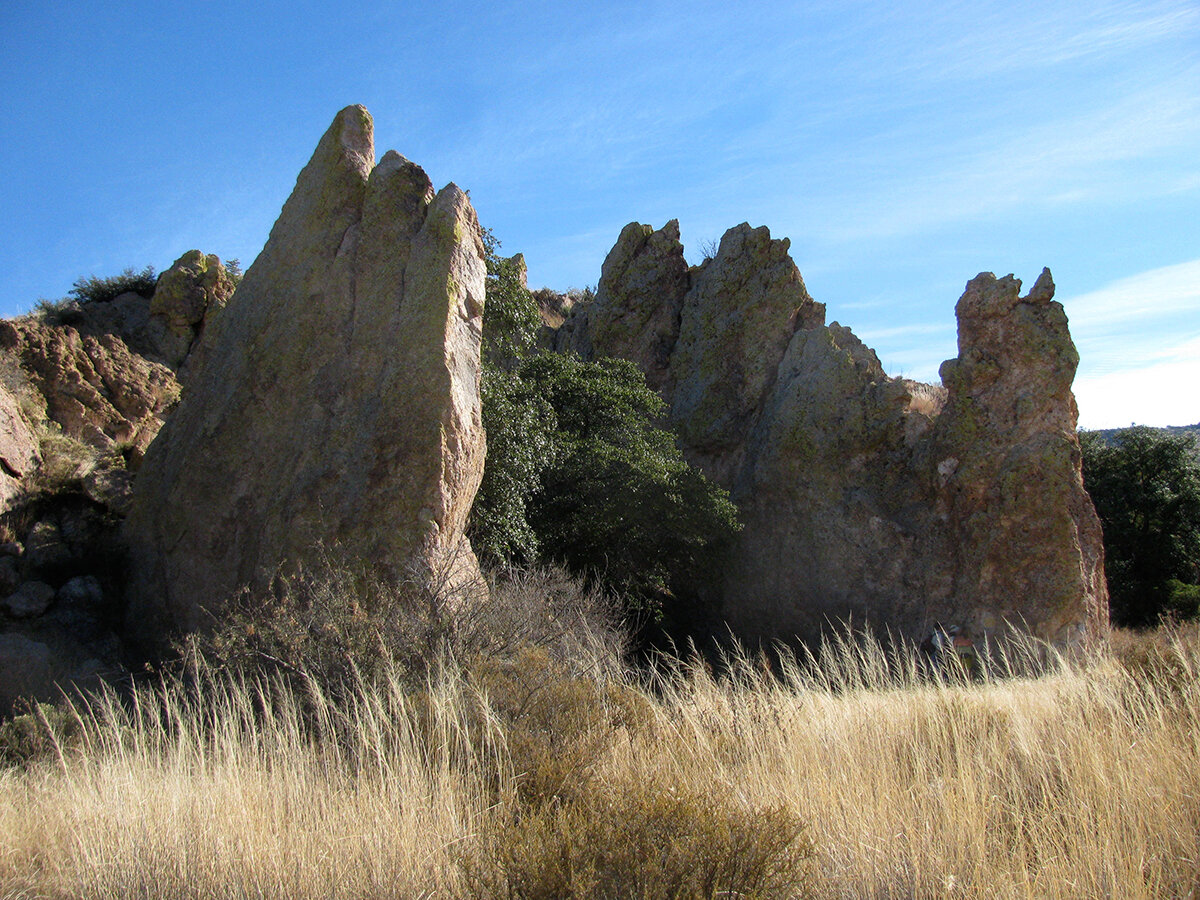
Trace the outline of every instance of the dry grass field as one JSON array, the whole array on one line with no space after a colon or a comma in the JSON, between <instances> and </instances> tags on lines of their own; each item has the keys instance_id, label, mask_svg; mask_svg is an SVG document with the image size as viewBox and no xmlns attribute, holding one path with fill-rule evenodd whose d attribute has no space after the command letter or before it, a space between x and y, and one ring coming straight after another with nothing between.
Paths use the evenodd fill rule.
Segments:
<instances>
[{"instance_id":1,"label":"dry grass field","mask_svg":"<svg viewBox=\"0 0 1200 900\"><path fill-rule=\"evenodd\" d=\"M29 758L0 769L0 896L7 898L313 898L512 897L1155 898L1196 896L1200 889L1200 643L1193 629L1147 636L1116 635L1109 646L1070 660L1026 643L978 682L922 674L918 658L848 637L817 659L788 658L775 667L742 657L718 675L704 663L663 665L654 677L594 677L536 649L498 660L443 665L420 686L396 674L334 701L303 679L243 679L199 668L187 677L26 720Z\"/></svg>"}]
</instances>

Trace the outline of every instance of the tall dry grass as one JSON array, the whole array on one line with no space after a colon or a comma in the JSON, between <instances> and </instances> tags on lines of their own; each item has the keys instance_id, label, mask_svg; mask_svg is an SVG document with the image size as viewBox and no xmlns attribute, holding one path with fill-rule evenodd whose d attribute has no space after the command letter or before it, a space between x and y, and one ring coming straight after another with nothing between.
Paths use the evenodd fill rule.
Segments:
<instances>
[{"instance_id":1,"label":"tall dry grass","mask_svg":"<svg viewBox=\"0 0 1200 900\"><path fill-rule=\"evenodd\" d=\"M75 710L80 735L37 761L0 772L0 893L4 897L175 897L669 896L682 860L697 869L721 854L759 877L742 896L889 897L1188 897L1200 886L1200 646L1191 632L1068 660L1028 644L979 683L923 675L917 657L848 638L814 659L785 658L779 666L735 656L720 677L702 662L664 666L650 683L585 680L539 655L440 668L420 691L398 677L367 685L332 705L314 685L217 677L140 689L131 703L109 696ZM705 896L711 880L688 882L683 896ZM756 856L745 836L771 847ZM639 882L625 870L655 871Z\"/></svg>"}]
</instances>

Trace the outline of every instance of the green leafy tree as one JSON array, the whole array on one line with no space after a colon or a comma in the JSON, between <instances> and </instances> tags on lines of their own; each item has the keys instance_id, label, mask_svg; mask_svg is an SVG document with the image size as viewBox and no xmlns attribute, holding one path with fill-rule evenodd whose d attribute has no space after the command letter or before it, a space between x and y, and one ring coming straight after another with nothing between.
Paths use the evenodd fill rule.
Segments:
<instances>
[{"instance_id":1,"label":"green leafy tree","mask_svg":"<svg viewBox=\"0 0 1200 900\"><path fill-rule=\"evenodd\" d=\"M1113 624L1134 627L1153 625L1163 616L1194 617L1200 597L1196 584L1200 579L1200 461L1195 440L1188 434L1175 435L1156 429L1140 426L1119 431L1108 441L1099 432L1081 432L1084 483L1095 505L1103 528Z\"/></svg>"},{"instance_id":2,"label":"green leafy tree","mask_svg":"<svg viewBox=\"0 0 1200 900\"><path fill-rule=\"evenodd\" d=\"M540 541L528 521L527 507L534 493L540 489L542 471L552 461L555 450L553 436L557 426L552 407L515 370L523 359L533 351L541 321L535 301L525 285L523 267L516 258L503 258L496 253L500 244L490 230L483 231L487 270L482 353L482 418L487 435L488 449L484 475L473 506L469 534L473 547L485 562L493 566L527 565L537 560Z\"/></svg>"},{"instance_id":3,"label":"green leafy tree","mask_svg":"<svg viewBox=\"0 0 1200 900\"><path fill-rule=\"evenodd\" d=\"M735 508L726 493L685 462L670 433L652 425L665 413L665 403L646 385L643 373L631 362L612 358L585 363L573 355L545 354L526 360L521 373L524 380L537 385L555 411L557 451L551 464L542 472L542 489L530 500L530 523L551 556L620 590L648 612L657 612L663 598L676 593L691 594L719 562L721 552L739 528Z\"/></svg>"},{"instance_id":4,"label":"green leafy tree","mask_svg":"<svg viewBox=\"0 0 1200 900\"><path fill-rule=\"evenodd\" d=\"M685 462L670 433L654 426L666 409L633 363L613 359L585 362L574 356L537 351L536 340L541 321L534 298L525 285L522 262L498 256L495 236L485 231L488 271L483 344L483 421L488 434L488 455L483 480L473 508L470 536L477 552L492 565L524 565L539 559L552 559L624 593L636 605L653 612L668 593L689 593L720 559L720 552L738 528L735 509L726 493Z\"/></svg>"}]
</instances>

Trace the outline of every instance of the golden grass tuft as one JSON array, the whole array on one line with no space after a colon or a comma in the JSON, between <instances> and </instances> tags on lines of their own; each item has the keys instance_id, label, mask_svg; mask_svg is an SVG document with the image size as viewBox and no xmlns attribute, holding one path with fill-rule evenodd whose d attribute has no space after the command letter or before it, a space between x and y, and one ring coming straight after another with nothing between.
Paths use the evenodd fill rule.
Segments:
<instances>
[{"instance_id":1,"label":"golden grass tuft","mask_svg":"<svg viewBox=\"0 0 1200 900\"><path fill-rule=\"evenodd\" d=\"M333 704L314 683L217 675L141 688L127 701L109 694L74 710L78 735L31 762L0 770L0 897L508 897L811 896L821 898L1188 897L1200 887L1200 640L1178 630L1067 660L1029 644L1005 673L974 683L923 678L917 658L849 637L814 659L787 658L772 668L736 655L721 676L700 662L663 666L649 682L574 672L541 649L502 660L442 665L418 691L404 677L364 684ZM1154 641L1154 651L1132 651L1138 641Z\"/></svg>"}]
</instances>

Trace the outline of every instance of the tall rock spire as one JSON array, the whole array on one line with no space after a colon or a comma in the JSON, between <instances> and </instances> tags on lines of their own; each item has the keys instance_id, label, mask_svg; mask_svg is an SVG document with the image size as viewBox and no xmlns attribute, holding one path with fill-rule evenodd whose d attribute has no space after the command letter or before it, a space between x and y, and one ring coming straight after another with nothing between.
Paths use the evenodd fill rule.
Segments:
<instances>
[{"instance_id":1,"label":"tall rock spire","mask_svg":"<svg viewBox=\"0 0 1200 900\"><path fill-rule=\"evenodd\" d=\"M125 530L132 568L129 625L149 643L168 632L194 630L242 588L262 591L276 574L304 564L324 544L393 578L450 567L459 583L478 579L478 566L462 532L483 469L484 435L480 417L479 362L485 271L478 222L466 194L452 184L436 194L422 169L391 151L375 166L371 118L364 107L352 106L340 111L296 183L262 252L205 336L207 360L148 453Z\"/></svg>"}]
</instances>

